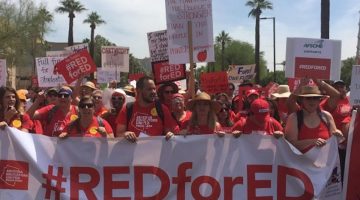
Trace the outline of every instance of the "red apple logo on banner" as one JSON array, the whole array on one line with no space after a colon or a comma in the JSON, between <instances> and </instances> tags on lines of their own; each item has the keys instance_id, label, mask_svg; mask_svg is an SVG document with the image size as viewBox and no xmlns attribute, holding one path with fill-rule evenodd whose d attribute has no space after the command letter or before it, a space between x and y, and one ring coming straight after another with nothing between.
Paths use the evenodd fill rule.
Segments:
<instances>
[{"instance_id":1,"label":"red apple logo on banner","mask_svg":"<svg viewBox=\"0 0 360 200\"><path fill-rule=\"evenodd\" d=\"M205 61L207 57L207 53L206 49L202 51L200 51L198 52L197 57L198 61L203 62Z\"/></svg>"}]
</instances>

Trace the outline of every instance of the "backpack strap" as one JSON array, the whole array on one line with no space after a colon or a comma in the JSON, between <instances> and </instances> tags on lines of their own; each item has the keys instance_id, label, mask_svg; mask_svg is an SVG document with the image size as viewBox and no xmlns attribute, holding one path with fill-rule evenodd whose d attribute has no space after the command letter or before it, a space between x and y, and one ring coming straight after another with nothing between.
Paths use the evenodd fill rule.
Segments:
<instances>
[{"instance_id":1,"label":"backpack strap","mask_svg":"<svg viewBox=\"0 0 360 200\"><path fill-rule=\"evenodd\" d=\"M163 125L164 123L164 115L161 102L159 101L155 101L155 107L159 117L161 118Z\"/></svg>"},{"instance_id":2,"label":"backpack strap","mask_svg":"<svg viewBox=\"0 0 360 200\"><path fill-rule=\"evenodd\" d=\"M58 108L58 106L54 105L56 106L54 106L49 110L48 115L48 121L46 122L51 123L52 119L53 119L54 115Z\"/></svg>"},{"instance_id":3,"label":"backpack strap","mask_svg":"<svg viewBox=\"0 0 360 200\"><path fill-rule=\"evenodd\" d=\"M318 113L318 114L322 122L324 122L328 129L329 129L330 125L329 119L328 118L325 113L321 110L319 108Z\"/></svg>"},{"instance_id":4,"label":"backpack strap","mask_svg":"<svg viewBox=\"0 0 360 200\"><path fill-rule=\"evenodd\" d=\"M95 117L97 118L98 126L100 127L104 127L104 123L102 118L100 117Z\"/></svg>"}]
</instances>

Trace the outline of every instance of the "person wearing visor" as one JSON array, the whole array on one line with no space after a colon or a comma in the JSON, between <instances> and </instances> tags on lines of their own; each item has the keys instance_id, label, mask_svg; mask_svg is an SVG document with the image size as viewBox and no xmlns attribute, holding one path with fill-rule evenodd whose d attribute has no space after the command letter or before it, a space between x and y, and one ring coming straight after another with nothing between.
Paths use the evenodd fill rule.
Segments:
<instances>
[{"instance_id":1,"label":"person wearing visor","mask_svg":"<svg viewBox=\"0 0 360 200\"><path fill-rule=\"evenodd\" d=\"M60 138L64 138L68 136L73 137L97 137L114 138L113 130L107 121L101 118L94 115L95 111L95 100L90 96L85 96L80 99L79 106L79 117L75 120L67 124L63 131L59 136Z\"/></svg>"},{"instance_id":2,"label":"person wearing visor","mask_svg":"<svg viewBox=\"0 0 360 200\"><path fill-rule=\"evenodd\" d=\"M72 89L66 86L62 86L58 92L58 96L56 105L49 105L39 109L35 111L34 116L33 114L33 119L43 122L44 133L42 134L49 136L58 136L64 129L66 125L77 118L77 107L71 104L72 98Z\"/></svg>"}]
</instances>

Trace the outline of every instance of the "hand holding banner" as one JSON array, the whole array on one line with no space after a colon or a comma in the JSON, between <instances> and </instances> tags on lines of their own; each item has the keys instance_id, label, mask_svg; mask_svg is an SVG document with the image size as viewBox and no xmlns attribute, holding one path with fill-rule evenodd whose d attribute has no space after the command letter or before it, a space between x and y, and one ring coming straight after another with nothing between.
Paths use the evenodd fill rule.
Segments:
<instances>
[{"instance_id":1,"label":"hand holding banner","mask_svg":"<svg viewBox=\"0 0 360 200\"><path fill-rule=\"evenodd\" d=\"M60 74L62 74L67 83L69 84L81 77L83 75L89 74L96 71L96 66L87 50L82 50L72 55L71 55L65 59L56 64L55 67Z\"/></svg>"}]
</instances>

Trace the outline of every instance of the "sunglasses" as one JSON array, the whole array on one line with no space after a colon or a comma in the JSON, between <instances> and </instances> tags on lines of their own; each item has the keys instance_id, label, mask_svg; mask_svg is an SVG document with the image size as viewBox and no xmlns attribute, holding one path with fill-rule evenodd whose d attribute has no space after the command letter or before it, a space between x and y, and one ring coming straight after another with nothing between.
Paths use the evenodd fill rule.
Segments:
<instances>
[{"instance_id":1,"label":"sunglasses","mask_svg":"<svg viewBox=\"0 0 360 200\"><path fill-rule=\"evenodd\" d=\"M98 100L102 99L102 97L100 96L93 96L93 99Z\"/></svg>"},{"instance_id":2,"label":"sunglasses","mask_svg":"<svg viewBox=\"0 0 360 200\"><path fill-rule=\"evenodd\" d=\"M175 94L176 92L172 90L165 90L164 93L167 94Z\"/></svg>"},{"instance_id":3,"label":"sunglasses","mask_svg":"<svg viewBox=\"0 0 360 200\"><path fill-rule=\"evenodd\" d=\"M82 104L79 104L78 107L83 109L84 108L92 108L95 106L91 103L86 103Z\"/></svg>"},{"instance_id":4,"label":"sunglasses","mask_svg":"<svg viewBox=\"0 0 360 200\"><path fill-rule=\"evenodd\" d=\"M122 97L113 97L110 99L115 100L123 101L125 99Z\"/></svg>"},{"instance_id":5,"label":"sunglasses","mask_svg":"<svg viewBox=\"0 0 360 200\"><path fill-rule=\"evenodd\" d=\"M71 95L67 94L57 94L57 97L60 98L67 98Z\"/></svg>"}]
</instances>

